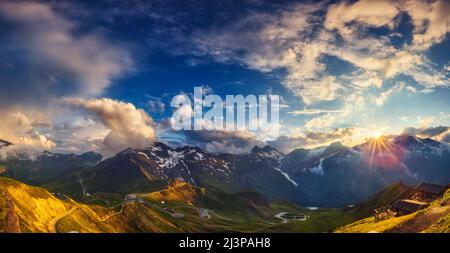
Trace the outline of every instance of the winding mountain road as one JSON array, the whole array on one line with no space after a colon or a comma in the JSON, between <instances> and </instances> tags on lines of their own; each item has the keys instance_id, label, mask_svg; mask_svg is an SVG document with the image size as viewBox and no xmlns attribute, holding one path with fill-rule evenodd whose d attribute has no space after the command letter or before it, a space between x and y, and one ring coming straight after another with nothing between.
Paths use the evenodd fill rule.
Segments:
<instances>
[{"instance_id":1,"label":"winding mountain road","mask_svg":"<svg viewBox=\"0 0 450 253\"><path fill-rule=\"evenodd\" d=\"M76 207L73 207L68 211L63 214L60 215L54 218L50 221L48 225L48 229L50 233L57 233L56 226L59 221L65 217L73 213L78 207L79 206L74 206Z\"/></svg>"}]
</instances>

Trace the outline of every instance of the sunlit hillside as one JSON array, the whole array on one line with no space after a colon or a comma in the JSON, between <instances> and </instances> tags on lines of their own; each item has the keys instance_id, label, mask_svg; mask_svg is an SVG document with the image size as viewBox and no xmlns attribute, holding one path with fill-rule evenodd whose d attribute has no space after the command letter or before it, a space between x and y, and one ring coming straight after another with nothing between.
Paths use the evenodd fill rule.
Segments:
<instances>
[{"instance_id":1,"label":"sunlit hillside","mask_svg":"<svg viewBox=\"0 0 450 253\"><path fill-rule=\"evenodd\" d=\"M340 233L366 233L399 232L406 232L415 233L424 232L428 233L441 232L450 232L450 190L447 190L445 194L431 203L429 207L423 210L406 215L382 220L377 220L373 217L366 218L340 228L334 231Z\"/></svg>"},{"instance_id":2,"label":"sunlit hillside","mask_svg":"<svg viewBox=\"0 0 450 253\"><path fill-rule=\"evenodd\" d=\"M62 195L57 197L46 190L41 188L29 186L7 178L0 178L0 183L2 191L2 202L7 204L2 206L3 220L3 224L10 224L9 229L5 229L6 232L48 232L67 231L69 229L66 225L70 223L70 231L89 232L116 232L125 231L117 220L111 219L110 222L105 223L101 221L103 217L110 215L113 211L97 206L82 205Z\"/></svg>"},{"instance_id":3,"label":"sunlit hillside","mask_svg":"<svg viewBox=\"0 0 450 253\"><path fill-rule=\"evenodd\" d=\"M0 196L0 216L1 232L51 232L66 233L70 232L91 233L107 232L111 233L122 232L266 232L326 232L337 226L341 226L355 220L346 210L328 209L320 210L300 208L288 202L270 202L256 192L243 192L236 194L229 194L219 190L199 188L182 181L175 181L163 190L144 194L133 194L125 195L121 203L110 206L92 205L82 204L62 194L53 194L42 188L30 186L10 179L1 177L0 184L2 192Z\"/></svg>"}]
</instances>

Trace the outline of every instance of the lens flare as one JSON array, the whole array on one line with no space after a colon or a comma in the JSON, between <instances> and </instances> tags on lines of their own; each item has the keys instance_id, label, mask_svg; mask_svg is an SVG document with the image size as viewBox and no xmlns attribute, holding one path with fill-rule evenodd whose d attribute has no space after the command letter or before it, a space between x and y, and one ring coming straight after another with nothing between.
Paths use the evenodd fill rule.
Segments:
<instances>
[{"instance_id":1,"label":"lens flare","mask_svg":"<svg viewBox=\"0 0 450 253\"><path fill-rule=\"evenodd\" d=\"M398 168L401 162L401 158L403 157L404 152L402 148L394 144L392 144L388 138L380 134L378 135L378 132L374 132L374 136L378 136L379 137L373 137L370 139L365 147L365 153L366 159L370 167L381 167L387 169Z\"/></svg>"}]
</instances>

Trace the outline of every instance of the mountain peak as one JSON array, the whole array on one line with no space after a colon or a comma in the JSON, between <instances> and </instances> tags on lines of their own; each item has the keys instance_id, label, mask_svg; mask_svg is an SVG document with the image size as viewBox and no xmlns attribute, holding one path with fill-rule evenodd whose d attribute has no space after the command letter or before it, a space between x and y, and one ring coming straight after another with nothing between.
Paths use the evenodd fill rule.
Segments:
<instances>
[{"instance_id":1,"label":"mountain peak","mask_svg":"<svg viewBox=\"0 0 450 253\"><path fill-rule=\"evenodd\" d=\"M419 138L413 135L406 134L402 134L394 138L393 142L398 145L406 146L415 145L422 143L422 140Z\"/></svg>"},{"instance_id":2,"label":"mountain peak","mask_svg":"<svg viewBox=\"0 0 450 253\"><path fill-rule=\"evenodd\" d=\"M171 149L171 147L161 142L154 142L154 143L153 147L158 148L163 150L167 150Z\"/></svg>"},{"instance_id":3,"label":"mountain peak","mask_svg":"<svg viewBox=\"0 0 450 253\"><path fill-rule=\"evenodd\" d=\"M46 156L51 156L54 154L52 152L45 150L44 152L43 150L43 155Z\"/></svg>"},{"instance_id":4,"label":"mountain peak","mask_svg":"<svg viewBox=\"0 0 450 253\"><path fill-rule=\"evenodd\" d=\"M332 143L328 146L331 147L344 147L346 146L341 143L342 142L337 141Z\"/></svg>"},{"instance_id":5,"label":"mountain peak","mask_svg":"<svg viewBox=\"0 0 450 253\"><path fill-rule=\"evenodd\" d=\"M261 149L265 152L270 152L274 151L279 152L278 150L268 145L265 146Z\"/></svg>"},{"instance_id":6,"label":"mountain peak","mask_svg":"<svg viewBox=\"0 0 450 253\"><path fill-rule=\"evenodd\" d=\"M330 144L330 145L326 147L325 152L335 152L346 148L347 147L340 142L338 141L336 142L334 142Z\"/></svg>"},{"instance_id":7,"label":"mountain peak","mask_svg":"<svg viewBox=\"0 0 450 253\"><path fill-rule=\"evenodd\" d=\"M0 148L9 146L14 145L12 143L4 140L0 139Z\"/></svg>"},{"instance_id":8,"label":"mountain peak","mask_svg":"<svg viewBox=\"0 0 450 253\"><path fill-rule=\"evenodd\" d=\"M265 157L278 157L284 155L276 149L268 145L267 145L263 147L262 148L257 145L255 145L251 150L251 154L261 155Z\"/></svg>"}]
</instances>

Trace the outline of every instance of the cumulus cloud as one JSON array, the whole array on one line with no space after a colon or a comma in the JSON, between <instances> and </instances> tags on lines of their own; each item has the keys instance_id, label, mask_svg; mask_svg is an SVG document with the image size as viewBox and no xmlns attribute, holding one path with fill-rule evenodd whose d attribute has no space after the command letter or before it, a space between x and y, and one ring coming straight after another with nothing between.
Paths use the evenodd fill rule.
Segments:
<instances>
[{"instance_id":1,"label":"cumulus cloud","mask_svg":"<svg viewBox=\"0 0 450 253\"><path fill-rule=\"evenodd\" d=\"M73 16L66 15L73 6L69 4L59 5L58 4L33 1L0 1L0 21L2 25L2 34L0 56L0 115L4 120L0 125L0 137L13 142L12 149L49 150L67 152L79 152L105 149L107 143L103 138L110 133L109 142L118 141L123 139L114 135L124 129L114 130L114 126L107 129L99 122L76 126L67 123L80 120L69 112L61 112L61 108L53 107L52 101L63 96L91 97L101 95L111 84L113 80L132 69L133 65L129 50L124 46L110 40L97 29L87 29L82 22L73 19ZM60 123L64 118L66 123Z\"/></svg>"},{"instance_id":2,"label":"cumulus cloud","mask_svg":"<svg viewBox=\"0 0 450 253\"><path fill-rule=\"evenodd\" d=\"M56 144L52 138L41 130L44 128L49 128L51 124L44 121L36 120L40 118L39 112L29 112L34 114L34 120L30 115L23 112L15 111L0 111L0 118L2 118L2 122L0 125L0 139L10 142L14 145L3 148L2 150L1 158L4 158L8 154L30 150L42 151L52 149Z\"/></svg>"},{"instance_id":3,"label":"cumulus cloud","mask_svg":"<svg viewBox=\"0 0 450 253\"><path fill-rule=\"evenodd\" d=\"M429 48L431 45L436 44L442 41L450 30L450 19L448 15L450 11L450 2L443 0L429 2L427 1L406 1L405 9L413 20L414 28L413 40L415 48L421 50Z\"/></svg>"},{"instance_id":4,"label":"cumulus cloud","mask_svg":"<svg viewBox=\"0 0 450 253\"><path fill-rule=\"evenodd\" d=\"M320 72L326 67L317 61L323 50L323 46L317 43L313 44L302 41L301 38L306 39L308 34L312 34L315 27L314 22L321 18L313 15L322 8L323 4L308 5L304 4L292 5L290 10L278 12L274 15L262 14L254 14L229 25L225 28L215 29L209 32L202 32L194 35L195 39L194 43L200 53L212 55L216 60L225 62L230 61L238 61L251 68L266 72L282 68L287 69L287 75L283 82L288 87L297 95L301 96L308 103L324 100L330 100L334 98L337 91L340 87L333 78L320 76Z\"/></svg>"},{"instance_id":5,"label":"cumulus cloud","mask_svg":"<svg viewBox=\"0 0 450 253\"><path fill-rule=\"evenodd\" d=\"M15 1L0 1L0 19L7 25L3 26L0 57L9 67L0 69L0 99L2 104L33 103L46 103L49 98L70 94L87 95L99 95L110 85L112 80L131 68L132 63L129 52L123 47L110 42L98 32L83 32L78 22L65 17L55 10L50 4L37 2Z\"/></svg>"},{"instance_id":6,"label":"cumulus cloud","mask_svg":"<svg viewBox=\"0 0 450 253\"><path fill-rule=\"evenodd\" d=\"M413 49L422 50L427 49L431 46L442 41L450 30L450 21L448 14L450 10L450 6L449 2L444 0L426 1L404 1L382 0L375 1L365 0L360 0L353 3L344 2L333 4L329 7L324 25L329 29L336 29L344 37L350 39L360 34L358 30L360 30L361 26L378 27L386 26L392 29L398 24L398 14L405 13L411 17L413 26Z\"/></svg>"},{"instance_id":7,"label":"cumulus cloud","mask_svg":"<svg viewBox=\"0 0 450 253\"><path fill-rule=\"evenodd\" d=\"M352 4L348 2L342 2L337 4L333 4L329 7L324 24L325 27L329 29L337 29L341 35L347 38L351 38L357 34L360 26L363 25L376 27L385 26L394 27L394 19L398 14L398 10L392 1L386 0L373 1L367 0L361 0Z\"/></svg>"},{"instance_id":8,"label":"cumulus cloud","mask_svg":"<svg viewBox=\"0 0 450 253\"><path fill-rule=\"evenodd\" d=\"M129 147L136 148L144 148L152 145L155 139L155 132L152 126L153 121L149 115L144 110L136 108L133 104L122 102L106 98L98 99L64 98L61 102L74 108L79 109L87 113L88 116L92 116L94 121L97 121L103 124L106 128L110 130L103 140L103 144L106 152L115 153Z\"/></svg>"},{"instance_id":9,"label":"cumulus cloud","mask_svg":"<svg viewBox=\"0 0 450 253\"><path fill-rule=\"evenodd\" d=\"M327 6L326 2L310 4L291 4L284 9L271 14L257 12L222 27L215 27L209 31L200 31L194 35L194 44L198 53L212 56L215 60L223 62L236 61L250 68L266 72L284 69L282 83L294 94L301 98L304 104L313 105L325 101L340 100L344 106L341 116L349 115L348 109L355 108L347 97L360 94L373 86L379 94L376 104L382 105L387 98L399 90L400 86L392 90L384 90L384 82L402 75L410 76L421 89L430 91L439 86L449 86L448 75L436 67L423 52L443 40L449 31L449 16L445 15L450 5L448 1L393 1L385 0L377 1L362 0L358 1L343 1ZM342 73L334 73L328 70L328 66L324 58L328 56L334 57L339 60L352 65L353 69ZM401 18L405 15L410 16L413 27L413 41L409 43L404 35L398 33L399 24L406 21ZM321 115L309 123L309 127L318 126L324 122L327 127L335 115ZM394 45L390 36L399 36L406 42L402 45ZM374 28L382 28L388 30L388 35L380 35L369 31ZM406 88L413 92L414 88Z\"/></svg>"}]
</instances>

